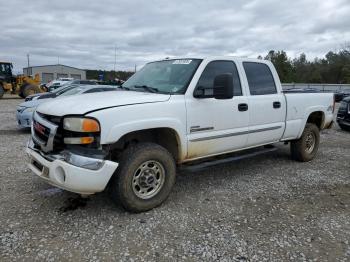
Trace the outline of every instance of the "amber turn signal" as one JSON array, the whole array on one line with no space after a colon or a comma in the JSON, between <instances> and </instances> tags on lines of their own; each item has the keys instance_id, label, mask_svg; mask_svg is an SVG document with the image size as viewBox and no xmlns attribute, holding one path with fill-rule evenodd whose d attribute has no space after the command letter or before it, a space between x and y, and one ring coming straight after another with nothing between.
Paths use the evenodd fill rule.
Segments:
<instances>
[{"instance_id":1,"label":"amber turn signal","mask_svg":"<svg viewBox=\"0 0 350 262\"><path fill-rule=\"evenodd\" d=\"M85 132L96 132L100 131L99 125L97 121L92 119L86 118L87 119L83 119L82 126L82 131Z\"/></svg>"}]
</instances>

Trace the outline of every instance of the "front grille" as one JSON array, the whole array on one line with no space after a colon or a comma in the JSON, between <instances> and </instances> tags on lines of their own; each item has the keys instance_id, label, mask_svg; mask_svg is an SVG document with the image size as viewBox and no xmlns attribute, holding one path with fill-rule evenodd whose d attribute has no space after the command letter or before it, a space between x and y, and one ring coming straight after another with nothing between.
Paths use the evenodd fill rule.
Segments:
<instances>
[{"instance_id":1,"label":"front grille","mask_svg":"<svg viewBox=\"0 0 350 262\"><path fill-rule=\"evenodd\" d=\"M55 137L54 136L53 143L53 150L54 152L58 152L64 149L63 136L63 118L61 117L43 114L39 113L40 116L46 120L58 126Z\"/></svg>"},{"instance_id":2,"label":"front grille","mask_svg":"<svg viewBox=\"0 0 350 262\"><path fill-rule=\"evenodd\" d=\"M39 138L39 139L45 143L47 143L50 133L50 129L47 127L46 127L35 120L33 120L33 128L35 136Z\"/></svg>"},{"instance_id":3,"label":"front grille","mask_svg":"<svg viewBox=\"0 0 350 262\"><path fill-rule=\"evenodd\" d=\"M33 140L37 147L41 148L44 152L48 152L59 151L63 148L62 129L61 117L53 116L44 114L37 112L34 113L32 130L33 136Z\"/></svg>"},{"instance_id":4,"label":"front grille","mask_svg":"<svg viewBox=\"0 0 350 262\"><path fill-rule=\"evenodd\" d=\"M49 115L44 114L37 112L37 114L46 120L59 126L61 125L61 121L62 117L55 116Z\"/></svg>"}]
</instances>

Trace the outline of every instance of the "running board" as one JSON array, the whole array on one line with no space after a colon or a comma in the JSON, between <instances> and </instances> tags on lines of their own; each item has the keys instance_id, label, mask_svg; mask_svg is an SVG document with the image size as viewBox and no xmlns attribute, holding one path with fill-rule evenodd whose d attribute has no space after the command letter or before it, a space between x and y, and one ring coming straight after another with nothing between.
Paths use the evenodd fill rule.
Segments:
<instances>
[{"instance_id":1,"label":"running board","mask_svg":"<svg viewBox=\"0 0 350 262\"><path fill-rule=\"evenodd\" d=\"M186 164L182 165L178 168L180 172L184 171L195 172L203 169L209 167L217 165L236 161L253 157L267 153L272 152L277 150L277 148L273 146L269 147L263 147L263 149L256 150L252 152L252 150L247 150L250 151L246 153L242 153L238 155L228 157L220 159L215 159L204 161L204 160L201 162L197 164Z\"/></svg>"}]
</instances>

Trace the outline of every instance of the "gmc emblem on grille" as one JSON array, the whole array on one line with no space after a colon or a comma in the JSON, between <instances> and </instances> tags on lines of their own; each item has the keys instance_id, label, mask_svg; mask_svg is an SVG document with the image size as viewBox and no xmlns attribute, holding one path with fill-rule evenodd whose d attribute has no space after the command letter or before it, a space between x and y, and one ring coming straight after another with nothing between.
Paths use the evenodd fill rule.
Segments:
<instances>
[{"instance_id":1,"label":"gmc emblem on grille","mask_svg":"<svg viewBox=\"0 0 350 262\"><path fill-rule=\"evenodd\" d=\"M33 126L36 131L43 135L45 135L45 127L38 123L39 122L34 122Z\"/></svg>"}]
</instances>

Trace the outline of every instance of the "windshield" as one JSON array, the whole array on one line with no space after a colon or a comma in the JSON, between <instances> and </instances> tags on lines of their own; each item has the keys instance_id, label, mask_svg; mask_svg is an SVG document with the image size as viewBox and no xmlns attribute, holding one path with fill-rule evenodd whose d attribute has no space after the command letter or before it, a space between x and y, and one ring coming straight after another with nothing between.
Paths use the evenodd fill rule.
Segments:
<instances>
[{"instance_id":1,"label":"windshield","mask_svg":"<svg viewBox=\"0 0 350 262\"><path fill-rule=\"evenodd\" d=\"M58 96L67 96L74 95L79 93L83 90L85 89L82 87L77 86L69 88L67 90Z\"/></svg>"},{"instance_id":2,"label":"windshield","mask_svg":"<svg viewBox=\"0 0 350 262\"><path fill-rule=\"evenodd\" d=\"M0 72L3 73L7 74L11 74L11 64L3 63L4 64L0 64Z\"/></svg>"},{"instance_id":3,"label":"windshield","mask_svg":"<svg viewBox=\"0 0 350 262\"><path fill-rule=\"evenodd\" d=\"M136 73L123 84L122 87L129 89L135 90L137 88L143 91L149 91L151 87L154 92L167 93L178 94L185 93L187 87L191 80L191 79L202 60L198 59L177 59L175 60L168 60L153 62L146 64L141 70Z\"/></svg>"},{"instance_id":4,"label":"windshield","mask_svg":"<svg viewBox=\"0 0 350 262\"><path fill-rule=\"evenodd\" d=\"M72 89L78 87L77 85L67 85L63 86L54 90L54 91L51 92L54 93L58 96L66 92L67 91Z\"/></svg>"}]
</instances>

